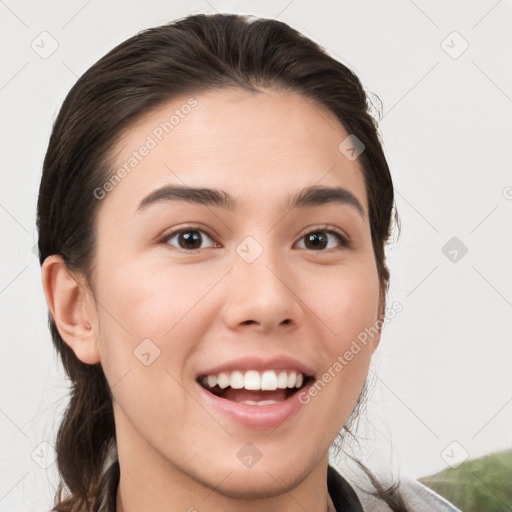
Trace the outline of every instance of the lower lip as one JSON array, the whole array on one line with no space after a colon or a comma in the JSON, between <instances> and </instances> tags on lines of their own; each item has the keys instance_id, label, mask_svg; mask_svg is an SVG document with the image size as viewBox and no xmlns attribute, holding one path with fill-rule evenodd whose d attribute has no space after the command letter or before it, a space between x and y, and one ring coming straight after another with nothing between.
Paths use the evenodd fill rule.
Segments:
<instances>
[{"instance_id":1,"label":"lower lip","mask_svg":"<svg viewBox=\"0 0 512 512\"><path fill-rule=\"evenodd\" d=\"M256 429L264 429L275 428L284 423L294 416L303 406L299 399L299 395L301 395L309 389L311 383L305 386L284 401L273 404L261 405L252 405L235 402L218 397L208 391L198 383L202 396L209 406L237 423L249 428Z\"/></svg>"}]
</instances>

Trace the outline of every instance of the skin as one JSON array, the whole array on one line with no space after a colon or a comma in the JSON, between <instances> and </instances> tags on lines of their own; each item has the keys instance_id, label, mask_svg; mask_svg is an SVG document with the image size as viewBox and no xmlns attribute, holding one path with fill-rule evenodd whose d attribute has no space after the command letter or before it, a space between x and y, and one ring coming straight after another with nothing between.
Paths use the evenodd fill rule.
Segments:
<instances>
[{"instance_id":1,"label":"skin","mask_svg":"<svg viewBox=\"0 0 512 512\"><path fill-rule=\"evenodd\" d=\"M373 338L301 411L275 429L250 430L210 410L199 395L195 378L199 369L209 368L239 357L259 354L294 357L312 367L318 378L343 354L361 331L375 324L381 312L380 285L372 246L365 184L358 160L349 161L337 148L349 134L332 115L296 94L265 90L255 93L235 89L197 94L198 105L101 201L97 223L97 249L92 283L87 283L80 274L68 272L60 256L51 256L44 262L42 279L48 305L63 338L85 364L101 363L112 390L121 473L117 504L117 512L208 510L213 511L326 511L328 500L326 480L329 447L356 404L380 335ZM182 202L161 202L137 213L137 206L145 196L166 183L220 188L239 200L237 212ZM351 205L330 204L287 211L282 206L285 197L309 185L341 186L349 190L365 208L363 217ZM172 111L187 102L188 96L174 100L143 118L123 135L114 151L117 170ZM201 247L187 254L177 238L161 241L165 234L197 223L206 229ZM339 228L352 243L344 248L333 234L328 234L329 248L308 248L304 236L323 224ZM249 265L234 249L249 235L261 245L263 253ZM133 352L147 337L159 348L161 355L146 367ZM236 454L247 442L255 444L263 456L252 468L243 465Z\"/></svg>"}]
</instances>

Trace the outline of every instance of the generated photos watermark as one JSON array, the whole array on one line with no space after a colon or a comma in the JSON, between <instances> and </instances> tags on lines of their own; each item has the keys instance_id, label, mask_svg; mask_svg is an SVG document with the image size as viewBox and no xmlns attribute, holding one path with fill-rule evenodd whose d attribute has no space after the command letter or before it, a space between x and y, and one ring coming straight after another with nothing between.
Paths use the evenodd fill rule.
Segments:
<instances>
[{"instance_id":1,"label":"generated photos watermark","mask_svg":"<svg viewBox=\"0 0 512 512\"><path fill-rule=\"evenodd\" d=\"M312 398L316 397L322 389L341 372L368 343L375 337L380 334L383 325L393 320L403 309L403 304L396 300L386 312L384 319L378 319L371 327L367 327L357 335L356 339L352 340L350 347L342 354L338 355L336 359L330 367L306 390L301 392L298 397L299 401L304 405L308 404Z\"/></svg>"},{"instance_id":2,"label":"generated photos watermark","mask_svg":"<svg viewBox=\"0 0 512 512\"><path fill-rule=\"evenodd\" d=\"M159 123L147 136L144 142L138 149L133 151L132 154L116 172L110 176L108 180L100 187L98 187L94 190L93 194L96 199L101 200L105 198L108 192L112 191L125 177L129 175L150 152L189 115L193 108L197 106L198 102L194 97L190 97L187 102L176 108L166 121Z\"/></svg>"}]
</instances>

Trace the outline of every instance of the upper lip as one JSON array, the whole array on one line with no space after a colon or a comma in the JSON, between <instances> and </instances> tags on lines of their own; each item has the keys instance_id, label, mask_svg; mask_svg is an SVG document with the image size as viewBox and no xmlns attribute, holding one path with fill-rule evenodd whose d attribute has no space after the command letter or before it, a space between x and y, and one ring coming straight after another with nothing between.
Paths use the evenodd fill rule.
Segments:
<instances>
[{"instance_id":1,"label":"upper lip","mask_svg":"<svg viewBox=\"0 0 512 512\"><path fill-rule=\"evenodd\" d=\"M284 356L272 358L263 358L260 356L255 356L251 357L245 357L220 364L199 372L197 378L210 375L217 375L222 372L227 373L238 370L244 372L250 370L256 370L260 371L271 370L295 370L307 377L313 377L314 373L313 369L307 365L295 359Z\"/></svg>"}]
</instances>

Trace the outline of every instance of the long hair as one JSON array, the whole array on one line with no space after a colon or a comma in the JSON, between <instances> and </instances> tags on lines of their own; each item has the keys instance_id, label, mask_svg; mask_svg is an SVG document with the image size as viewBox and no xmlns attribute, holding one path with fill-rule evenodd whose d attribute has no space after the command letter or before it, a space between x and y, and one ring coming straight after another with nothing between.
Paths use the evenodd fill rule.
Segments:
<instances>
[{"instance_id":1,"label":"long hair","mask_svg":"<svg viewBox=\"0 0 512 512\"><path fill-rule=\"evenodd\" d=\"M366 148L358 159L363 172L368 200L372 243L383 296L388 292L389 272L385 262L385 245L390 235L394 197L391 177L367 96L358 77L344 65L331 57L317 44L280 21L224 14L208 15L200 14L186 17L165 25L145 30L118 45L83 74L69 92L55 121L44 161L37 208L38 245L40 264L51 254L60 254L70 270L80 272L90 285L95 260L97 215L100 202L93 193L112 176L112 150L119 138L144 115L180 95L234 87L256 92L262 87L299 94L316 106L327 109L333 113L349 134L356 136ZM79 361L60 335L50 314L49 325L53 342L72 385L69 403L56 437L57 466L61 478L55 498L54 512L89 511L101 492L103 471L109 451L116 442L112 397L100 363L89 365Z\"/></svg>"}]
</instances>

